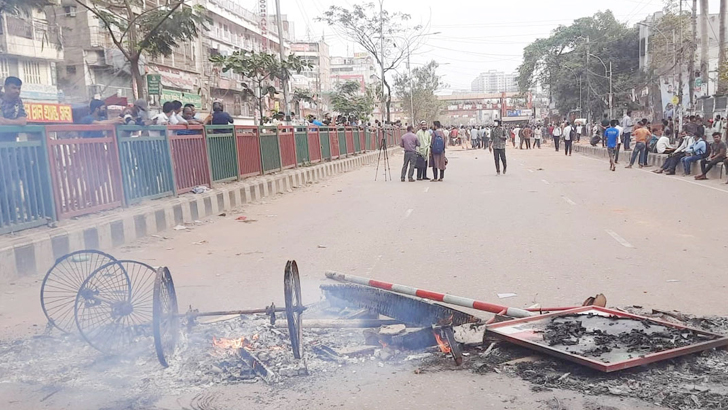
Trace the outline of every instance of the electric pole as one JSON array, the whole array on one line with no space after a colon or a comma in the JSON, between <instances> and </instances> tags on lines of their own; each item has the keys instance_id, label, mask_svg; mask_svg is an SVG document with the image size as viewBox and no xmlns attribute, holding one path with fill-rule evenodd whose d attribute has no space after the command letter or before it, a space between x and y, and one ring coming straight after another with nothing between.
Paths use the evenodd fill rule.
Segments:
<instances>
[{"instance_id":1,"label":"electric pole","mask_svg":"<svg viewBox=\"0 0 728 410\"><path fill-rule=\"evenodd\" d=\"M695 71L695 54L697 42L697 0L693 0L691 20L692 28L692 40L690 54L690 61L688 62L689 78L689 112L693 114L694 104Z\"/></svg>"},{"instance_id":2,"label":"electric pole","mask_svg":"<svg viewBox=\"0 0 728 410\"><path fill-rule=\"evenodd\" d=\"M407 45L407 67L409 80L410 92L410 98L411 126L415 124L413 97L413 91L414 93L413 84L413 80L411 72L410 63L410 45L408 40Z\"/></svg>"},{"instance_id":3,"label":"electric pole","mask_svg":"<svg viewBox=\"0 0 728 410\"><path fill-rule=\"evenodd\" d=\"M589 38L587 35L586 42L586 78L587 82L586 105L586 114L587 124L590 124L590 117L591 119L590 110L590 96L591 88L590 84L589 67L589 56L590 52L589 43Z\"/></svg>"},{"instance_id":4,"label":"electric pole","mask_svg":"<svg viewBox=\"0 0 728 410\"><path fill-rule=\"evenodd\" d=\"M278 31L279 43L279 52L281 63L283 63L285 57L284 54L284 41L283 34L282 19L280 11L280 0L276 0L276 18ZM282 83L284 98L283 109L286 117L290 115L289 102L288 95L287 80L283 78Z\"/></svg>"},{"instance_id":5,"label":"electric pole","mask_svg":"<svg viewBox=\"0 0 728 410\"><path fill-rule=\"evenodd\" d=\"M380 61L381 69L381 102L380 106L382 119L382 126L384 126L385 120L385 107L384 86L385 82L384 77L384 62L385 58L384 49L383 24L383 1L385 0L380 0L380 47L381 57Z\"/></svg>"},{"instance_id":6,"label":"electric pole","mask_svg":"<svg viewBox=\"0 0 728 410\"><path fill-rule=\"evenodd\" d=\"M709 44L708 21L708 16L709 12L708 5L708 0L700 0L700 22L701 42L700 65L700 77L702 80L703 85L701 87L701 95L706 95L703 91L702 87L706 87L706 92L709 85L709 73L708 58Z\"/></svg>"},{"instance_id":7,"label":"electric pole","mask_svg":"<svg viewBox=\"0 0 728 410\"><path fill-rule=\"evenodd\" d=\"M728 6L728 0L720 0L719 31L719 46L718 69L718 81L717 94L722 95L726 94L728 91L728 85L722 77L723 70L726 63L726 43L725 39L726 35L726 14Z\"/></svg>"}]
</instances>

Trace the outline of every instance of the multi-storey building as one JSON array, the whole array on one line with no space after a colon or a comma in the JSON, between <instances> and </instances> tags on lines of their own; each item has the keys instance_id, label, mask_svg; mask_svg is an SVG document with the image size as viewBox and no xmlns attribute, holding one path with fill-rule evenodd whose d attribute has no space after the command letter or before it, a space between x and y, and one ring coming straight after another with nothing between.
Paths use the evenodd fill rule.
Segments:
<instances>
[{"instance_id":1,"label":"multi-storey building","mask_svg":"<svg viewBox=\"0 0 728 410\"><path fill-rule=\"evenodd\" d=\"M331 63L329 53L329 45L322 40L318 42L296 42L291 45L291 51L312 65L312 68L304 70L301 74L293 76L293 88L307 90L316 96L316 104L311 104L303 102L298 108L301 116L306 116L310 114L321 116L321 114L328 111L327 95L331 90Z\"/></svg>"},{"instance_id":2,"label":"multi-storey building","mask_svg":"<svg viewBox=\"0 0 728 410\"><path fill-rule=\"evenodd\" d=\"M511 92L518 92L518 87L517 82L518 72L507 74L505 72L494 70L490 70L482 73L471 82L471 91L476 92L490 93Z\"/></svg>"},{"instance_id":3,"label":"multi-storey building","mask_svg":"<svg viewBox=\"0 0 728 410\"><path fill-rule=\"evenodd\" d=\"M64 48L61 32L57 26L49 21L45 12L41 11L33 11L31 16L0 14L0 81L4 81L7 76L15 76L20 78L23 82L21 97L24 101L49 102L59 102L56 72L56 64L64 60Z\"/></svg>"},{"instance_id":4,"label":"multi-storey building","mask_svg":"<svg viewBox=\"0 0 728 410\"><path fill-rule=\"evenodd\" d=\"M367 53L354 53L354 57L331 57L331 77L332 87L335 87L337 84L348 81L356 81L360 83L362 92L365 92L366 86L379 81L377 69L373 58Z\"/></svg>"}]
</instances>

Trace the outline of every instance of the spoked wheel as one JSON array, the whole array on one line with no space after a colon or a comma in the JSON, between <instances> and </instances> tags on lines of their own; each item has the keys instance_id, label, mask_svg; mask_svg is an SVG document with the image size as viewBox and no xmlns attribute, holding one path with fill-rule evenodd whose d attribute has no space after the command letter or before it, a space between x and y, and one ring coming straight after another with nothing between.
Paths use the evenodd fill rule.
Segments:
<instances>
[{"instance_id":1,"label":"spoked wheel","mask_svg":"<svg viewBox=\"0 0 728 410\"><path fill-rule=\"evenodd\" d=\"M45 276L42 283L40 298L43 312L51 325L66 333L74 332L75 328L74 307L77 294L83 283L98 267L117 260L114 257L105 253L94 250L83 250L70 253L58 259Z\"/></svg>"},{"instance_id":2,"label":"spoked wheel","mask_svg":"<svg viewBox=\"0 0 728 410\"><path fill-rule=\"evenodd\" d=\"M296 359L302 359L302 340L301 315L304 309L301 297L301 289L298 269L296 261L288 261L286 265L284 276L284 283L285 305L287 319L289 332L293 354Z\"/></svg>"},{"instance_id":3,"label":"spoked wheel","mask_svg":"<svg viewBox=\"0 0 728 410\"><path fill-rule=\"evenodd\" d=\"M154 336L154 343L157 356L159 361L162 366L167 367L170 359L174 352L179 334L179 322L177 298L172 278L168 267L162 267L157 270L154 286L153 305L153 319L152 323Z\"/></svg>"},{"instance_id":4,"label":"spoked wheel","mask_svg":"<svg viewBox=\"0 0 728 410\"><path fill-rule=\"evenodd\" d=\"M151 336L154 282L156 275L155 269L146 264L129 260L122 260L108 263L100 267L82 284L75 301L75 320L82 337L93 347L106 354L117 354L126 350L143 336Z\"/></svg>"}]
</instances>

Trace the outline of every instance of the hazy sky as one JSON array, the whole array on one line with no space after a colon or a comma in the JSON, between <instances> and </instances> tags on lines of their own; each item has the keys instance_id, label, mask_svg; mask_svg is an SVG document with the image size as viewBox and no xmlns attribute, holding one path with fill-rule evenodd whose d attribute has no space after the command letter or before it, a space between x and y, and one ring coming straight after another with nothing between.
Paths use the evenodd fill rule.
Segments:
<instances>
[{"instance_id":1,"label":"hazy sky","mask_svg":"<svg viewBox=\"0 0 728 410\"><path fill-rule=\"evenodd\" d=\"M523 47L538 38L545 37L557 26L570 24L574 19L592 15L598 11L610 9L619 20L632 24L643 19L648 15L663 8L663 0L472 0L465 1L450 0L384 0L384 7L389 10L410 13L414 24L431 22L430 32L440 34L429 37L425 45L412 56L413 65L425 63L433 59L444 65L440 69L451 89L469 89L472 80L481 72L493 69L508 71L516 70L521 61ZM315 17L321 15L330 5L335 4L345 7L359 2L355 0L280 0L282 12L294 21L297 39L306 40L308 32L313 40L320 39L322 35L330 46L332 55L350 55L355 51L362 51L355 45L344 41L325 25L314 21ZM259 0L238 0L246 7L255 10ZM710 0L711 14L719 11L719 0ZM275 11L275 0L267 0L270 12ZM684 0L684 8L692 7L692 1ZM378 0L373 0L378 10ZM399 70L405 70L404 64Z\"/></svg>"}]
</instances>

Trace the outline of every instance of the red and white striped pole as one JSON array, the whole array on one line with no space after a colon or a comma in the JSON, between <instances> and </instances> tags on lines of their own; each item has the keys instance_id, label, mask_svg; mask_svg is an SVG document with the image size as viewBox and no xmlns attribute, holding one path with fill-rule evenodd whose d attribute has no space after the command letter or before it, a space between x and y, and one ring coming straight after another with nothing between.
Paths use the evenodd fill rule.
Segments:
<instances>
[{"instance_id":1,"label":"red and white striped pole","mask_svg":"<svg viewBox=\"0 0 728 410\"><path fill-rule=\"evenodd\" d=\"M401 294L413 296L464 307L518 318L534 316L536 312L531 312L525 309L516 308L493 304L463 297L446 294L419 289L412 287L384 282L352 275L346 275L330 271L325 273L326 277L337 281L357 284L386 290Z\"/></svg>"}]
</instances>

